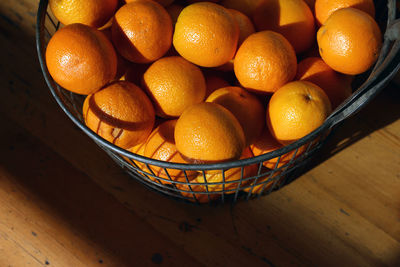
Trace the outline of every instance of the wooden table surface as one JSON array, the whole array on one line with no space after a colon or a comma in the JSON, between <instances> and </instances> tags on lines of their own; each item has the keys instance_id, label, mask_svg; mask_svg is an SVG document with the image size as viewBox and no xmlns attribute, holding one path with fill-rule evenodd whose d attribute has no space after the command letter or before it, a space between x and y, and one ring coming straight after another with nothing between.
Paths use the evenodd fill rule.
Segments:
<instances>
[{"instance_id":1,"label":"wooden table surface","mask_svg":"<svg viewBox=\"0 0 400 267\"><path fill-rule=\"evenodd\" d=\"M0 2L0 174L0 266L147 266L151 265L184 266L208 265L215 266L400 266L400 88L392 84L358 115L346 121L335 133L308 171L288 186L261 199L213 207L191 205L174 201L150 191L131 179L99 148L70 121L57 106L44 82L37 59L34 40L35 18L38 0L17 0Z\"/></svg>"}]
</instances>

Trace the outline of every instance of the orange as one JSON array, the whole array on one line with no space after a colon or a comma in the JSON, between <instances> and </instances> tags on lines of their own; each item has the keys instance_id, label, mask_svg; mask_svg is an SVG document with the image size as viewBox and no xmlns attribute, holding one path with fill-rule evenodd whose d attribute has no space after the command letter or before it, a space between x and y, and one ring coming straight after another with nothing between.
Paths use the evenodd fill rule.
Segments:
<instances>
[{"instance_id":1,"label":"orange","mask_svg":"<svg viewBox=\"0 0 400 267\"><path fill-rule=\"evenodd\" d=\"M323 124L325 120L331 112L331 104L327 96L321 88L309 82L303 81L296 81L286 84L273 94L268 105L267 116L268 127L275 138L284 145L289 144L305 136Z\"/></svg>"},{"instance_id":2,"label":"orange","mask_svg":"<svg viewBox=\"0 0 400 267\"><path fill-rule=\"evenodd\" d=\"M174 137L174 133L175 127L177 120L170 120L161 124L151 133L146 142L144 154L147 157L158 160L163 161L175 163L187 163L181 156L177 150L175 144ZM167 169L168 175L163 168L151 165L150 166L155 176L163 178L169 180L183 182L187 182L186 177L187 177L189 181L196 177L199 173L196 171L186 171L186 176L182 170L176 169ZM171 182L164 181L160 179L160 182L164 184L171 184Z\"/></svg>"},{"instance_id":3,"label":"orange","mask_svg":"<svg viewBox=\"0 0 400 267\"><path fill-rule=\"evenodd\" d=\"M250 146L251 149L255 157L256 156L263 155L281 148L284 146L276 140L271 134L268 128L269 127L265 127L262 133L258 137ZM263 162L263 166L264 166L270 169L279 168L286 164L290 162L294 156L296 157L300 156L305 150L305 146L301 146L298 150L295 155L294 155L295 151L290 152L282 155L279 159L279 157L272 158ZM280 160L278 164L278 159Z\"/></svg>"},{"instance_id":4,"label":"orange","mask_svg":"<svg viewBox=\"0 0 400 267\"><path fill-rule=\"evenodd\" d=\"M218 104L206 102L194 105L185 110L178 120L175 130L175 140L177 149L181 153L185 160L195 163L200 163L219 162L238 159L241 155L245 146L245 138L242 127L233 114L225 108Z\"/></svg>"},{"instance_id":5,"label":"orange","mask_svg":"<svg viewBox=\"0 0 400 267\"><path fill-rule=\"evenodd\" d=\"M332 108L335 109L339 105L352 94L351 82L353 77L342 74L335 71L326 64L321 58L315 57L311 57L305 59L300 62L298 66L298 70L296 80L302 80L311 82L321 87L327 95L332 105Z\"/></svg>"},{"instance_id":6,"label":"orange","mask_svg":"<svg viewBox=\"0 0 400 267\"><path fill-rule=\"evenodd\" d=\"M151 65L144 74L143 79L143 84L148 94L154 102L157 115L164 117L177 117L181 115L185 109L204 100L206 89L205 79L201 71L198 67L181 57L167 57L158 60Z\"/></svg>"},{"instance_id":7,"label":"orange","mask_svg":"<svg viewBox=\"0 0 400 267\"><path fill-rule=\"evenodd\" d=\"M260 135L263 128L265 124L265 111L263 106L257 97L248 92L240 87L225 87L216 90L207 98L206 102L212 102L221 105L226 108L237 118L243 129L246 140L246 145L250 144Z\"/></svg>"},{"instance_id":8,"label":"orange","mask_svg":"<svg viewBox=\"0 0 400 267\"><path fill-rule=\"evenodd\" d=\"M237 10L250 17L254 14L253 13L257 8L264 0L222 0L221 3L224 7Z\"/></svg>"},{"instance_id":9,"label":"orange","mask_svg":"<svg viewBox=\"0 0 400 267\"><path fill-rule=\"evenodd\" d=\"M122 56L130 61L137 63L148 63L157 60L165 54L171 46L173 29L171 19L167 11L158 3L147 0L142 0L130 3L123 6L116 12L112 27L112 34L113 42L119 52Z\"/></svg>"},{"instance_id":10,"label":"orange","mask_svg":"<svg viewBox=\"0 0 400 267\"><path fill-rule=\"evenodd\" d=\"M99 91L86 97L83 107L83 115L86 125L93 131L108 141L124 149L130 148L144 142L153 128L155 117L154 109L149 99L141 89L134 84L124 81L111 83L111 84Z\"/></svg>"},{"instance_id":11,"label":"orange","mask_svg":"<svg viewBox=\"0 0 400 267\"><path fill-rule=\"evenodd\" d=\"M116 76L117 63L117 59L115 51L110 41L99 31L91 27L81 24L71 24L57 31L50 40L47 46L46 53L46 63L50 74L57 83L64 88L78 94L89 94L93 93L112 80Z\"/></svg>"},{"instance_id":12,"label":"orange","mask_svg":"<svg viewBox=\"0 0 400 267\"><path fill-rule=\"evenodd\" d=\"M49 5L53 14L62 24L67 25L75 23L80 23L97 28L102 26L107 23L114 14L118 4L118 0L105 0L101 1L93 0L50 0Z\"/></svg>"},{"instance_id":13,"label":"orange","mask_svg":"<svg viewBox=\"0 0 400 267\"><path fill-rule=\"evenodd\" d=\"M254 11L253 20L258 31L269 30L281 33L290 42L297 53L300 53L305 51L312 46L315 36L315 26L313 14L307 4L302 0L267 0Z\"/></svg>"},{"instance_id":14,"label":"orange","mask_svg":"<svg viewBox=\"0 0 400 267\"><path fill-rule=\"evenodd\" d=\"M173 38L173 43L176 50L182 57L195 64L204 67L215 67L220 66L232 59L236 51L239 35L239 28L235 20L229 11L220 5L209 2L201 2L190 5L183 9L179 16L175 26L175 30Z\"/></svg>"},{"instance_id":15,"label":"orange","mask_svg":"<svg viewBox=\"0 0 400 267\"><path fill-rule=\"evenodd\" d=\"M238 46L240 46L246 38L255 32L255 29L253 24L251 20L244 14L234 9L228 9L229 11L233 16L237 23L239 27L239 35Z\"/></svg>"},{"instance_id":16,"label":"orange","mask_svg":"<svg viewBox=\"0 0 400 267\"><path fill-rule=\"evenodd\" d=\"M315 16L318 23L320 25L324 24L331 14L337 10L344 8L352 7L363 11L367 13L374 18L375 14L375 9L374 5L373 0L315 0Z\"/></svg>"},{"instance_id":17,"label":"orange","mask_svg":"<svg viewBox=\"0 0 400 267\"><path fill-rule=\"evenodd\" d=\"M166 6L166 11L168 12L171 17L173 24L175 25L179 16L179 15L184 8L182 5L177 4L173 4L167 7Z\"/></svg>"},{"instance_id":18,"label":"orange","mask_svg":"<svg viewBox=\"0 0 400 267\"><path fill-rule=\"evenodd\" d=\"M225 80L221 77L215 74L208 72L209 73L205 73L206 89L206 94L205 98L206 98L217 89L230 86L230 84Z\"/></svg>"},{"instance_id":19,"label":"orange","mask_svg":"<svg viewBox=\"0 0 400 267\"><path fill-rule=\"evenodd\" d=\"M270 31L263 31L251 35L245 40L238 50L234 62L234 70L237 78L242 86L250 90L261 93L272 93L295 77L297 69L297 61L295 52L293 48L290 44L281 34Z\"/></svg>"},{"instance_id":20,"label":"orange","mask_svg":"<svg viewBox=\"0 0 400 267\"><path fill-rule=\"evenodd\" d=\"M344 74L355 75L360 74L368 70L374 63L377 59L382 45L382 38L380 30L377 24L371 16L364 12L353 8L345 8L336 11L331 15L325 23L318 31L317 38L320 54L323 60L333 69Z\"/></svg>"},{"instance_id":21,"label":"orange","mask_svg":"<svg viewBox=\"0 0 400 267\"><path fill-rule=\"evenodd\" d=\"M188 197L192 198L196 198L198 202L203 203L209 202L207 195L203 194L195 193L198 192L214 192L214 194L210 193L210 201L220 197L220 194L215 194L216 192L229 191L224 194L231 194L235 193L238 187L242 187L249 183L248 179L240 181L242 177L242 170L241 166L236 168L233 168L223 171L222 170L218 171L214 170L202 172L197 175L190 183L199 183L196 185L191 185L191 189L186 185L177 185L177 189L188 191L193 191L195 196L193 196L193 193L185 192L181 192L182 195ZM247 165L243 167L243 179L244 179L257 175L257 164ZM254 157L251 151L248 147L244 149L242 156L241 154L240 159L244 159ZM222 183L225 182L225 185L212 183ZM201 185L206 183L208 185Z\"/></svg>"}]
</instances>

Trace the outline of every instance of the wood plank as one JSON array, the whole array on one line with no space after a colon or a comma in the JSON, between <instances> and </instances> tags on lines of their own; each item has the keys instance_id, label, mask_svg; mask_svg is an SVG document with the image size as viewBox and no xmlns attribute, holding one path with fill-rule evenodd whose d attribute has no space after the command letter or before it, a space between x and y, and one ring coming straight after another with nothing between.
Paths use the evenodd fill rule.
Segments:
<instances>
[{"instance_id":1,"label":"wood plank","mask_svg":"<svg viewBox=\"0 0 400 267\"><path fill-rule=\"evenodd\" d=\"M104 263L108 266L116 266L149 265L160 262L168 266L189 265L197 265L196 261L185 254L181 248L175 246L160 233L145 223L135 214L127 210L111 196L105 192L84 175L36 140L27 136L25 132L11 124L7 122L7 131L0 130L0 249L8 252L0 254L0 263L9 264L13 266L24 266L28 263L46 265L46 261L59 266L92 266ZM4 119L0 117L0 124L6 125Z\"/></svg>"}]
</instances>

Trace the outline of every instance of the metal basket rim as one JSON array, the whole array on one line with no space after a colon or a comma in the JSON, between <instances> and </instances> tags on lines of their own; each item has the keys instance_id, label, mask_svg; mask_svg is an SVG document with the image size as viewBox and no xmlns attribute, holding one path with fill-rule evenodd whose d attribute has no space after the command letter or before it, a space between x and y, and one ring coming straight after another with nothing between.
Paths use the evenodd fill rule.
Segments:
<instances>
[{"instance_id":1,"label":"metal basket rim","mask_svg":"<svg viewBox=\"0 0 400 267\"><path fill-rule=\"evenodd\" d=\"M57 103L65 113L73 122L77 126L87 135L97 143L101 144L102 149L106 148L114 152L133 160L146 164L150 164L158 167L185 170L224 170L232 168L255 164L274 158L281 156L299 148L304 145L316 139L334 127L335 115L339 113L335 111L345 108L353 99L347 99L347 101L341 105L327 118L323 124L312 132L300 139L290 144L271 152L249 158L210 164L173 163L149 158L129 151L119 147L104 139L89 128L71 113L65 105L59 96L56 89L57 85L50 75L45 62L44 49L45 51L43 38L44 30L44 23L48 5L48 0L40 0L38 9L36 27L36 46L40 65L42 72L50 91ZM368 78L365 83L358 88L363 87L368 80Z\"/></svg>"}]
</instances>

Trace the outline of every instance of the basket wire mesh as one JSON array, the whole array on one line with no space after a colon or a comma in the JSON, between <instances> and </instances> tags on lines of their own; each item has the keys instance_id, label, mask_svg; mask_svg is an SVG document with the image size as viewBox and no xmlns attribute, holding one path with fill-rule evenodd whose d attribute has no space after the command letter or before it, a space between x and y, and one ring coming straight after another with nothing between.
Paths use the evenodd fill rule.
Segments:
<instances>
[{"instance_id":1,"label":"basket wire mesh","mask_svg":"<svg viewBox=\"0 0 400 267\"><path fill-rule=\"evenodd\" d=\"M322 146L331 132L333 128L348 117L356 113L363 107L390 81L400 68L400 21L396 19L396 0L376 2L378 16L384 16L386 21L384 40L381 52L375 66L356 91L328 117L324 124L310 134L287 146L260 156L227 162L211 164L187 164L159 161L130 152L114 145L99 136L85 125L82 114L83 96L78 95L61 88L50 76L46 66L44 56L46 45L51 37L61 26L48 9L48 0L41 0L39 4L36 36L38 55L44 77L54 98L62 109L75 124L92 139L120 166L133 178L153 190L173 198L193 203L215 203L229 201L235 202L240 199L247 200L269 194L297 178L301 170ZM178 171L179 175L170 175Z\"/></svg>"}]
</instances>

